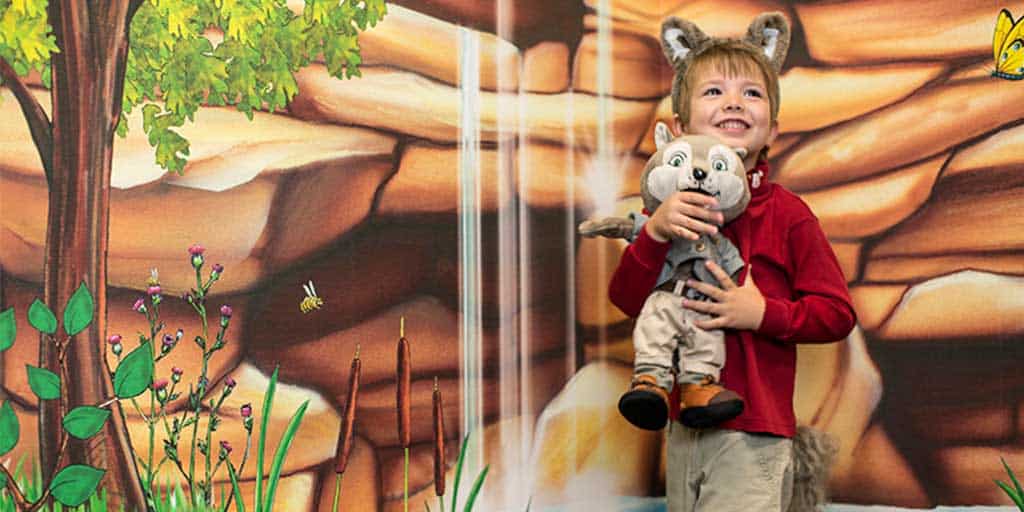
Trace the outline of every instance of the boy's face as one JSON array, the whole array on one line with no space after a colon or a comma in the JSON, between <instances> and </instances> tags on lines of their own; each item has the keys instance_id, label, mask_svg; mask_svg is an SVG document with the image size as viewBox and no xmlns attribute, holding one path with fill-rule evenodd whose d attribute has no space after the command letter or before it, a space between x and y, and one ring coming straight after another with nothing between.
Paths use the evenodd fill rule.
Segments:
<instances>
[{"instance_id":1,"label":"boy's face","mask_svg":"<svg viewBox=\"0 0 1024 512\"><path fill-rule=\"evenodd\" d=\"M763 79L743 75L727 76L715 69L707 69L698 77L690 99L690 118L687 125L682 125L676 119L676 129L685 133L715 136L730 146L747 148L747 157L743 160L747 169L753 168L762 149L777 137L777 123L772 121L768 94Z\"/></svg>"}]
</instances>

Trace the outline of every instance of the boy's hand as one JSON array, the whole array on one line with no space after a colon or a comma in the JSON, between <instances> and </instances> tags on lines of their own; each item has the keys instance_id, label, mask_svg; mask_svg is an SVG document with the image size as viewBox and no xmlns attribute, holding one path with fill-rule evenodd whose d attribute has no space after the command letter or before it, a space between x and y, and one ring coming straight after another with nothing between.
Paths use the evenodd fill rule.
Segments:
<instances>
[{"instance_id":1,"label":"boy's hand","mask_svg":"<svg viewBox=\"0 0 1024 512\"><path fill-rule=\"evenodd\" d=\"M717 205L717 201L713 197L698 193L682 191L673 193L659 206L645 225L648 234L657 241L665 242L671 239L682 238L693 240L699 239L699 233L713 234L718 231L717 225L723 224L723 213L708 208Z\"/></svg>"},{"instance_id":2,"label":"boy's hand","mask_svg":"<svg viewBox=\"0 0 1024 512\"><path fill-rule=\"evenodd\" d=\"M705 330L725 328L748 330L757 330L762 322L765 310L765 299L753 280L751 269L748 265L747 279L742 287L738 287L720 266L710 261L705 261L706 266L721 284L721 288L705 283L693 280L687 281L687 286L692 288L713 299L716 302L683 299L683 306L692 310L707 313L716 317L710 320L693 322L697 326Z\"/></svg>"}]
</instances>

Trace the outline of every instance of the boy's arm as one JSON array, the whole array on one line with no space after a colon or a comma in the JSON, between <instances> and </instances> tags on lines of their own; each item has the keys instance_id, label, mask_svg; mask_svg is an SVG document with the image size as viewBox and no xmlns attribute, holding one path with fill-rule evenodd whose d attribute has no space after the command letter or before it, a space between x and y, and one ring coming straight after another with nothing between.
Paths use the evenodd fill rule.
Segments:
<instances>
[{"instance_id":1,"label":"boy's arm","mask_svg":"<svg viewBox=\"0 0 1024 512\"><path fill-rule=\"evenodd\" d=\"M796 223L790 231L789 242L790 254L793 259L791 265L792 287L798 298L793 300L765 296L765 310L759 333L785 342L802 343L827 343L841 340L851 332L856 322L856 316L845 280L837 260L816 219L812 218Z\"/></svg>"},{"instance_id":2,"label":"boy's arm","mask_svg":"<svg viewBox=\"0 0 1024 512\"><path fill-rule=\"evenodd\" d=\"M667 254L671 246L671 242L660 242L653 239L645 229L640 229L634 241L626 248L612 277L609 287L609 297L612 303L629 316L635 318L640 313L646 298L654 287L663 266Z\"/></svg>"}]
</instances>

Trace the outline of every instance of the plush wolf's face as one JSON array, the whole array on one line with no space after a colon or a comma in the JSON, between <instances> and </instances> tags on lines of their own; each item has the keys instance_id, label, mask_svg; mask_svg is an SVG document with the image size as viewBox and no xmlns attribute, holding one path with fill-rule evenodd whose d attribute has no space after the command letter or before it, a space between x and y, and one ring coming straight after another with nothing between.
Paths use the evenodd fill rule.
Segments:
<instances>
[{"instance_id":1,"label":"plush wolf's face","mask_svg":"<svg viewBox=\"0 0 1024 512\"><path fill-rule=\"evenodd\" d=\"M686 135L673 139L666 126L660 123L654 132L658 149L649 159L641 180L641 192L645 208L652 214L668 196L677 191L691 191L712 196L718 201L717 210L722 212L727 222L738 216L746 207L751 198L743 162L744 149L731 148L713 137L704 135Z\"/></svg>"}]
</instances>

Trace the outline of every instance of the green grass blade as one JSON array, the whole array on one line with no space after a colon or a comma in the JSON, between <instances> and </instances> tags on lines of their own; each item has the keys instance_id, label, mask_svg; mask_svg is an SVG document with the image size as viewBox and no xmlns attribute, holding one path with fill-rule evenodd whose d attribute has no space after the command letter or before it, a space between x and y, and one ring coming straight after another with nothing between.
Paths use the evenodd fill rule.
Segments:
<instances>
[{"instance_id":1,"label":"green grass blade","mask_svg":"<svg viewBox=\"0 0 1024 512\"><path fill-rule=\"evenodd\" d=\"M482 470L474 483L466 502L464 512L471 512L476 499L480 491L489 470L489 465L486 465Z\"/></svg>"},{"instance_id":2,"label":"green grass blade","mask_svg":"<svg viewBox=\"0 0 1024 512\"><path fill-rule=\"evenodd\" d=\"M1005 469L1013 484L1015 489L1018 496L1024 496L1024 490L1015 475L1013 471L1006 462L1004 458L1000 456L1000 459Z\"/></svg>"},{"instance_id":3,"label":"green grass blade","mask_svg":"<svg viewBox=\"0 0 1024 512\"><path fill-rule=\"evenodd\" d=\"M267 496L262 510L269 512L273 503L274 496L283 465L284 459L309 404L309 400L306 400L296 411L293 415L284 433L278 446L270 469L270 473L268 477Z\"/></svg>"},{"instance_id":4,"label":"green grass blade","mask_svg":"<svg viewBox=\"0 0 1024 512\"><path fill-rule=\"evenodd\" d=\"M237 478L233 465L229 461L228 466L229 476L233 491L235 504L236 512L246 512Z\"/></svg>"},{"instance_id":5,"label":"green grass blade","mask_svg":"<svg viewBox=\"0 0 1024 512\"><path fill-rule=\"evenodd\" d=\"M450 510L454 512L457 510L457 498L461 477L464 460L468 444L469 434L467 434L464 438L461 446L459 455L457 459L455 475L452 491L452 497Z\"/></svg>"},{"instance_id":6,"label":"green grass blade","mask_svg":"<svg viewBox=\"0 0 1024 512\"><path fill-rule=\"evenodd\" d=\"M257 454L257 470L255 486L255 512L262 512L262 506L263 498L262 487L264 471L264 467L265 443L269 419L278 376L279 366L277 366L271 376L264 398L258 443Z\"/></svg>"},{"instance_id":7,"label":"green grass blade","mask_svg":"<svg viewBox=\"0 0 1024 512\"><path fill-rule=\"evenodd\" d=\"M996 480L995 483L1005 492L1021 511L1024 511L1024 497L1019 495L1007 484L1001 481Z\"/></svg>"}]
</instances>

